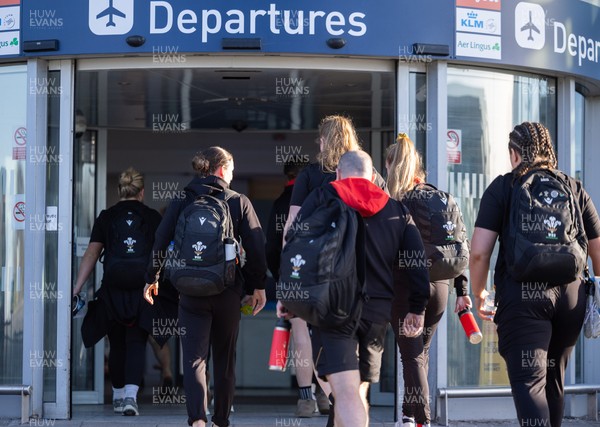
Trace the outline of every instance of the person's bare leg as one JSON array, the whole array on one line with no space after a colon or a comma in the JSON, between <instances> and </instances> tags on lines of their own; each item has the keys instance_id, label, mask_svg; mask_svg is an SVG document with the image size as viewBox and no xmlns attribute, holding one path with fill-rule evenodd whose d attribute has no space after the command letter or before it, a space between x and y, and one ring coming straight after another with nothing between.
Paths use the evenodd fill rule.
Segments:
<instances>
[{"instance_id":1,"label":"person's bare leg","mask_svg":"<svg viewBox=\"0 0 600 427\"><path fill-rule=\"evenodd\" d=\"M292 328L292 338L294 349L293 355L294 359L291 363L295 367L297 380L299 387L308 387L312 385L313 368L312 351L311 341L306 322L299 318L291 318Z\"/></svg>"},{"instance_id":2,"label":"person's bare leg","mask_svg":"<svg viewBox=\"0 0 600 427\"><path fill-rule=\"evenodd\" d=\"M361 382L360 385L359 391L362 402L364 406L367 418L367 426L369 422L369 406L367 398L367 396L370 384L369 382Z\"/></svg>"},{"instance_id":3,"label":"person's bare leg","mask_svg":"<svg viewBox=\"0 0 600 427\"><path fill-rule=\"evenodd\" d=\"M172 380L173 377L171 369L171 364L170 349L166 343L162 348L161 348L151 336L149 336L149 341L151 345L154 354L161 367L161 385L164 384L164 380L168 378Z\"/></svg>"},{"instance_id":4,"label":"person's bare leg","mask_svg":"<svg viewBox=\"0 0 600 427\"><path fill-rule=\"evenodd\" d=\"M326 376L335 397L335 403L334 407L335 415L335 423L336 427L367 427L367 415L360 394L360 377L358 369L350 371L344 371Z\"/></svg>"},{"instance_id":5,"label":"person's bare leg","mask_svg":"<svg viewBox=\"0 0 600 427\"><path fill-rule=\"evenodd\" d=\"M312 393L312 379L314 366L312 356L312 347L308 327L305 321L299 318L291 318L292 330L293 352L291 356L292 360L289 362L295 367L296 373L296 377L298 384L300 397L297 408L296 416L303 417L311 417L316 408L316 401L313 400Z\"/></svg>"}]
</instances>

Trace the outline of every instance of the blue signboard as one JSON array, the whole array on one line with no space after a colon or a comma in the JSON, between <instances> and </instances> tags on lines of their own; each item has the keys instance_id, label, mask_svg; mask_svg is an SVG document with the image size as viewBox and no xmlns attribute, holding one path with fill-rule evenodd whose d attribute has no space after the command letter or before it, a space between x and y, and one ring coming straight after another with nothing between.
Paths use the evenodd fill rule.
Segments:
<instances>
[{"instance_id":1,"label":"blue signboard","mask_svg":"<svg viewBox=\"0 0 600 427\"><path fill-rule=\"evenodd\" d=\"M68 0L23 0L21 14L24 55L92 55L184 53L246 52L315 54L396 58L402 61L431 61L427 51L414 51L414 43L447 46L449 55L444 57L470 61L531 67L541 70L553 70L600 80L600 8L594 0L419 0L342 1L324 0L244 0ZM57 44L46 44L42 50L31 50L28 41L57 40ZM6 37L14 39L13 33L5 32ZM145 40L136 47L128 43L133 43Z\"/></svg>"},{"instance_id":2,"label":"blue signboard","mask_svg":"<svg viewBox=\"0 0 600 427\"><path fill-rule=\"evenodd\" d=\"M534 0L528 1L506 0L456 0L455 46L457 58L550 70L589 77L600 80L600 8L591 1L577 0Z\"/></svg>"},{"instance_id":3,"label":"blue signboard","mask_svg":"<svg viewBox=\"0 0 600 427\"><path fill-rule=\"evenodd\" d=\"M151 53L164 48L176 49L180 52L223 52L223 39L246 39L239 44L234 40L230 47L250 46L267 53L299 53L398 57L398 52L417 42L424 42L418 36L427 32L427 40L434 38L450 46L452 38L452 21L453 5L449 2L426 0L419 2L392 0L366 1L362 0L333 1L329 0L256 0L252 1L194 0L52 0L23 0L23 41L58 40L58 51L32 52L25 54L44 55L113 54ZM413 24L409 12L424 16L431 14L433 8L440 21L433 31L420 29L417 34L407 30L407 25ZM142 36L146 42L138 47L129 46L126 41L129 36ZM335 49L327 44L327 39L339 39ZM442 8L438 3L447 3Z\"/></svg>"}]
</instances>

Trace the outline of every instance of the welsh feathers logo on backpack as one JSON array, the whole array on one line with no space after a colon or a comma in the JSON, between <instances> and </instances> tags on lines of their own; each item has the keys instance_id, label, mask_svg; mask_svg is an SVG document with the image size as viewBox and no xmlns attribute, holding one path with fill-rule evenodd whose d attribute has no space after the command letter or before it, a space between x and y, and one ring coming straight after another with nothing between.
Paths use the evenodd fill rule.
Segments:
<instances>
[{"instance_id":1,"label":"welsh feathers logo on backpack","mask_svg":"<svg viewBox=\"0 0 600 427\"><path fill-rule=\"evenodd\" d=\"M103 281L110 285L126 288L143 288L145 283L144 274L150 256L154 236L143 216L137 209L121 208L112 218L109 237L104 255L104 272Z\"/></svg>"},{"instance_id":2,"label":"welsh feathers logo on backpack","mask_svg":"<svg viewBox=\"0 0 600 427\"><path fill-rule=\"evenodd\" d=\"M565 284L576 280L581 274L587 262L587 239L583 225L582 215L572 189L566 178L553 171L545 169L537 169L527 173L514 184L511 194L508 224L505 234L505 257L510 275L517 281L538 282L545 282L556 285Z\"/></svg>"},{"instance_id":3,"label":"welsh feathers logo on backpack","mask_svg":"<svg viewBox=\"0 0 600 427\"><path fill-rule=\"evenodd\" d=\"M192 296L205 296L216 295L235 282L236 256L227 261L225 246L227 242L235 243L232 221L228 205L223 192L217 195L207 194L200 195L180 213L176 226L173 251L176 262L168 263L167 272L172 283L181 294Z\"/></svg>"},{"instance_id":4,"label":"welsh feathers logo on backpack","mask_svg":"<svg viewBox=\"0 0 600 427\"><path fill-rule=\"evenodd\" d=\"M362 219L355 210L347 206L341 199L324 189L318 189L320 202L318 208L307 217L297 218L286 235L286 244L282 251L280 273L280 279L277 285L277 297L288 310L312 325L325 329L336 328L360 317L363 302L367 299L365 287L365 270L364 227Z\"/></svg>"},{"instance_id":5,"label":"welsh feathers logo on backpack","mask_svg":"<svg viewBox=\"0 0 600 427\"><path fill-rule=\"evenodd\" d=\"M453 279L458 276L468 267L469 255L469 245L465 226L460 209L455 200L449 193L439 190L431 184L419 184L404 195L402 202L408 209L422 237L428 262L430 281Z\"/></svg>"}]
</instances>

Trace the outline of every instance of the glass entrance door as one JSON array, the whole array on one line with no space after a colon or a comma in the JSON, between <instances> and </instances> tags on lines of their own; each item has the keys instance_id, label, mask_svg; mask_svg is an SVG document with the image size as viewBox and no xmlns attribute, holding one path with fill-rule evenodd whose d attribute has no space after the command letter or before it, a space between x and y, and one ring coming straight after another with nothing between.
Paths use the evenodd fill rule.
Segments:
<instances>
[{"instance_id":1,"label":"glass entrance door","mask_svg":"<svg viewBox=\"0 0 600 427\"><path fill-rule=\"evenodd\" d=\"M0 202L0 318L2 322L0 328L0 385L23 384L23 357L24 285L23 277L24 265L24 244L25 222L24 204L25 193L26 117L26 106L27 70L25 65L0 66L0 85L3 89L3 96L0 102L0 134L5 142L0 145L0 187L2 196ZM15 403L12 397L0 396L0 414L14 414Z\"/></svg>"},{"instance_id":2,"label":"glass entrance door","mask_svg":"<svg viewBox=\"0 0 600 427\"><path fill-rule=\"evenodd\" d=\"M249 196L264 228L273 201L280 193L284 183L283 167L286 158L313 160L318 148L314 142L319 121L328 114L344 114L353 119L364 149L379 156L374 160L380 167L380 155L383 145L393 139L394 123L395 76L391 62L300 58L276 60L272 58L204 58L186 57L186 67L164 68L143 58L104 62L80 61L77 74L76 108L86 119L88 131L75 141L81 154L75 156L74 240L82 246L74 255L74 265L85 248L93 220L102 208L114 204L118 174L131 165L145 174L145 203L159 211L191 178L190 158L195 152L212 145L218 145L230 150L236 160L232 188ZM76 319L73 330L74 392L74 402L92 402L104 372L104 347L100 353L84 350L78 337L79 327ZM289 373L281 374L268 371L268 346L257 346L254 338L252 351L238 350L238 388L290 386ZM276 318L273 311L263 330L242 319L242 327L257 337L270 336ZM385 365L387 404L393 404L394 361L392 357ZM92 297L92 289L99 278L88 284L88 298ZM147 372L146 385L151 389L151 372ZM237 345L244 345L246 339L241 335ZM150 355L148 367L155 363ZM388 347L395 350L392 338Z\"/></svg>"}]
</instances>

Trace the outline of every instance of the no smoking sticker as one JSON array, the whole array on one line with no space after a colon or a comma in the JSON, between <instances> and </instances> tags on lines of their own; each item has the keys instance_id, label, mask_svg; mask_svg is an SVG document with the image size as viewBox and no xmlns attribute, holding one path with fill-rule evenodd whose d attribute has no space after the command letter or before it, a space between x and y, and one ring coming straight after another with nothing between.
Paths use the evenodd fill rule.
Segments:
<instances>
[{"instance_id":1,"label":"no smoking sticker","mask_svg":"<svg viewBox=\"0 0 600 427\"><path fill-rule=\"evenodd\" d=\"M18 127L20 128L17 128L14 134L14 138L16 145L20 146L24 146L26 145L27 137L27 132L26 128L22 127Z\"/></svg>"},{"instance_id":2,"label":"no smoking sticker","mask_svg":"<svg viewBox=\"0 0 600 427\"><path fill-rule=\"evenodd\" d=\"M24 194L16 194L12 200L13 207L12 211L13 221L13 228L16 230L25 230L25 218L26 220Z\"/></svg>"}]
</instances>

